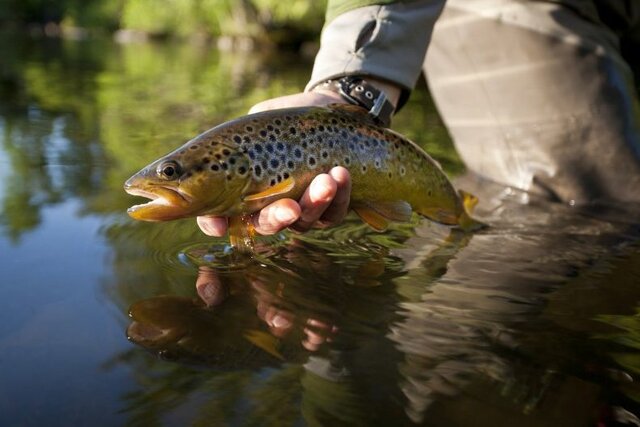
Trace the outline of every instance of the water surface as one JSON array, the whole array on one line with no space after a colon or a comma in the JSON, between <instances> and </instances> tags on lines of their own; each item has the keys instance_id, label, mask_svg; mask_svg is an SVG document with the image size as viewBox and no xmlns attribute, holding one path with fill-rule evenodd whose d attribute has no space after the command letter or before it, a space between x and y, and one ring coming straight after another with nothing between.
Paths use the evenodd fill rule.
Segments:
<instances>
[{"instance_id":1,"label":"water surface","mask_svg":"<svg viewBox=\"0 0 640 427\"><path fill-rule=\"evenodd\" d=\"M341 227L299 235L286 233L261 240L255 258L239 258L225 249L226 240L202 236L192 219L154 225L130 220L124 211L134 201L121 190L124 180L143 165L209 127L246 111L255 102L303 88L311 64L294 56L220 53L202 46L170 44L115 45L109 41L32 40L8 35L0 40L0 240L0 425L275 425L584 426L622 422L638 425L640 362L640 253L637 215L616 211L590 212L529 197L523 193L460 177L459 184L480 195L479 216L492 227L469 236L417 218L379 235L352 217ZM393 126L423 146L454 176L464 173L424 88L419 89Z\"/></svg>"}]
</instances>

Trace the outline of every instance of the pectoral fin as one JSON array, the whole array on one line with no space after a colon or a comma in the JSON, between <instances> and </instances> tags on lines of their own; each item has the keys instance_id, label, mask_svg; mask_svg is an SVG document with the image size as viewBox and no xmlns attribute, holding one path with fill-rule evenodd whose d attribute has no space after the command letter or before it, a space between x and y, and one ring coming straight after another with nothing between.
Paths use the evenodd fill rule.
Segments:
<instances>
[{"instance_id":1,"label":"pectoral fin","mask_svg":"<svg viewBox=\"0 0 640 427\"><path fill-rule=\"evenodd\" d=\"M362 220L376 230L381 231L385 230L388 226L389 221L408 221L411 217L412 209L408 202L400 201L380 202L373 202L352 206L352 208Z\"/></svg>"},{"instance_id":2,"label":"pectoral fin","mask_svg":"<svg viewBox=\"0 0 640 427\"><path fill-rule=\"evenodd\" d=\"M273 186L272 186L261 192L245 196L243 201L253 201L267 198L275 196L284 194L288 192L293 189L295 185L295 181L292 176Z\"/></svg>"},{"instance_id":3,"label":"pectoral fin","mask_svg":"<svg viewBox=\"0 0 640 427\"><path fill-rule=\"evenodd\" d=\"M229 236L230 244L240 252L252 252L254 248L254 241L255 231L253 225L250 220L250 216L246 215L247 216L233 217L229 218Z\"/></svg>"},{"instance_id":4,"label":"pectoral fin","mask_svg":"<svg viewBox=\"0 0 640 427\"><path fill-rule=\"evenodd\" d=\"M269 334L262 331L256 330L249 330L244 333L245 338L258 347L275 357L281 360L284 360L284 358L277 348L279 342L277 338Z\"/></svg>"}]
</instances>

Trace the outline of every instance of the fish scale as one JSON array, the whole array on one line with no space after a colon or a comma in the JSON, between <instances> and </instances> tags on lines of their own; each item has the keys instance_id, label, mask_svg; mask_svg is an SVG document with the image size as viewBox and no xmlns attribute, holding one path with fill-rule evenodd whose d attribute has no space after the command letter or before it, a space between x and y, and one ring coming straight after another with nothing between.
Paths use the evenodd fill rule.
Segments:
<instances>
[{"instance_id":1,"label":"fish scale","mask_svg":"<svg viewBox=\"0 0 640 427\"><path fill-rule=\"evenodd\" d=\"M380 127L359 107L335 104L328 107L306 107L275 110L245 116L222 124L196 137L171 153L155 161L130 178L125 185L126 192L150 198L151 202L129 208L129 214L136 219L158 221L205 215L238 217L250 214L283 197L298 199L314 177L336 166L343 166L349 170L352 180L351 207L363 220L377 229L384 229L389 220L408 220L412 210L434 221L467 228L475 224L465 209L465 201L470 207L475 201L471 196L461 197L436 162L418 146L394 131Z\"/></svg>"}]
</instances>

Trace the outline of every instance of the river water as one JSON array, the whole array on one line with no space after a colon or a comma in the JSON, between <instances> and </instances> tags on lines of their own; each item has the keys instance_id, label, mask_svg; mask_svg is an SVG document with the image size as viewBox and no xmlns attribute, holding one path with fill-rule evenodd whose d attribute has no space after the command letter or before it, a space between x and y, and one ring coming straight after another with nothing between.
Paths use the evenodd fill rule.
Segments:
<instances>
[{"instance_id":1,"label":"river water","mask_svg":"<svg viewBox=\"0 0 640 427\"><path fill-rule=\"evenodd\" d=\"M542 200L514 190L468 179L424 87L417 90L393 126L425 148L463 186L481 197L477 216L491 226L474 234L463 234L418 218L383 233L373 232L353 217L337 228L299 235L287 233L259 240L255 257L243 258L229 251L224 240L202 236L192 219L152 225L130 220L125 209L136 201L122 190L123 181L145 164L213 125L242 114L255 102L301 89L312 65L308 59L285 55L222 53L203 46L184 44L119 44L97 39L85 41L34 39L5 35L0 42L0 406L0 426L203 425L266 426L307 425L549 426L640 425L640 238L638 215L612 210L587 211Z\"/></svg>"}]
</instances>

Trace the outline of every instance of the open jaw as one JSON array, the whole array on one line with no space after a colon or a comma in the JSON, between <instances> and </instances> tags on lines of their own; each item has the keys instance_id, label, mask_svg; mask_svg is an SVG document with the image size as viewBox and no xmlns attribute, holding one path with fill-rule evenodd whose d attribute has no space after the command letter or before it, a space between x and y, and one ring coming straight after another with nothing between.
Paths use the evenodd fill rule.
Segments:
<instances>
[{"instance_id":1,"label":"open jaw","mask_svg":"<svg viewBox=\"0 0 640 427\"><path fill-rule=\"evenodd\" d=\"M124 190L130 195L145 197L151 199L149 202L132 206L127 211L130 216L135 219L150 221L161 221L182 218L190 215L191 199L177 189L166 187L155 186L144 189L128 187Z\"/></svg>"}]
</instances>

